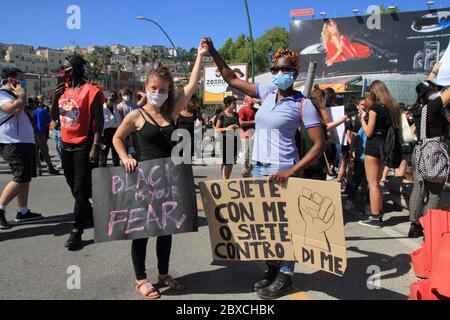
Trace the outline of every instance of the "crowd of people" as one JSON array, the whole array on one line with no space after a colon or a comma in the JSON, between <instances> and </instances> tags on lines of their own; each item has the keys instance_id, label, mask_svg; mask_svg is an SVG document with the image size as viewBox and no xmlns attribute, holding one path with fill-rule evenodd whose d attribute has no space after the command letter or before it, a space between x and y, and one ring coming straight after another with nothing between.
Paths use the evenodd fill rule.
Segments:
<instances>
[{"instance_id":1,"label":"crowd of people","mask_svg":"<svg viewBox=\"0 0 450 320\"><path fill-rule=\"evenodd\" d=\"M53 119L53 133L65 178L74 198L74 221L66 247L70 250L80 249L84 230L93 223L91 171L95 167L106 167L110 151L113 166L123 165L127 173L133 173L141 161L172 157L176 144L171 137L178 128L186 129L190 137L190 159L194 156L196 127L212 127L217 134L209 136L213 145L211 156L216 157L216 140L220 140L222 161L221 175L224 180L230 178L240 150L242 159L242 178L269 176L274 183L284 183L292 177L321 180L333 178L342 185L346 210L355 210L356 199L369 204L361 210L361 226L383 228L383 183L387 180L390 169L395 169L395 176L403 179L411 166L414 173L414 188L410 201L411 228L409 237L418 237L423 234L418 220L431 208L438 208L441 195L449 174L449 164L446 140L448 136L448 118L446 108L450 101L450 91L431 82L441 64L436 64L429 80L419 84L417 102L412 106L403 106L396 102L383 81L373 81L365 97L352 97L342 102L332 88L323 89L316 85L308 97L293 87L301 69L297 52L282 48L275 53L271 70L272 84L256 84L245 81L230 68L215 48L211 39L205 37L199 46L197 59L188 83L178 91L169 69L162 66L148 73L144 92L134 93L125 87L118 92L110 91L105 95L103 90L85 79L86 60L76 55L67 58L61 70L63 81L55 89L50 110L41 96L26 103L24 90L20 85L24 73L16 68L3 71L0 95L0 153L11 169L14 178L3 190L0 200L0 229L10 228L5 216L6 208L13 199L17 198L19 210L16 219L18 223L42 218L28 209L28 194L31 178L43 172L39 153L47 164L50 174L58 174L51 161L48 150L49 129ZM243 105L237 113L238 101L235 96L225 97L223 106L208 118L198 109L199 101L195 94L201 80L201 58L210 53L224 79L230 87L246 95ZM268 262L265 277L254 285L254 290L262 299L276 299L291 292L295 261ZM131 243L131 258L136 278L135 287L141 295L150 299L160 299L161 293L147 278L145 265L148 239L137 239ZM168 275L172 241L172 236L160 236L155 244L160 283L175 290L185 290L186 286ZM340 125L345 125L345 136L341 143L334 143L330 133ZM331 120L328 108L346 105L344 118Z\"/></svg>"}]
</instances>

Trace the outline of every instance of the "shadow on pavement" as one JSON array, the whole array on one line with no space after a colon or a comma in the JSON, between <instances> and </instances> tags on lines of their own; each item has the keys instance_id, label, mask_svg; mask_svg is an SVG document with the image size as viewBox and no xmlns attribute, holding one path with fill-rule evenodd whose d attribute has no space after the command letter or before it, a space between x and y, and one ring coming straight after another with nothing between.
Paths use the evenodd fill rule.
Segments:
<instances>
[{"instance_id":1,"label":"shadow on pavement","mask_svg":"<svg viewBox=\"0 0 450 320\"><path fill-rule=\"evenodd\" d=\"M209 225L208 224L207 218L203 217L198 217L198 228L201 228Z\"/></svg>"},{"instance_id":2,"label":"shadow on pavement","mask_svg":"<svg viewBox=\"0 0 450 320\"><path fill-rule=\"evenodd\" d=\"M383 222L383 226L388 227L396 226L397 225L410 222L409 216L394 216Z\"/></svg>"},{"instance_id":3,"label":"shadow on pavement","mask_svg":"<svg viewBox=\"0 0 450 320\"><path fill-rule=\"evenodd\" d=\"M73 214L66 214L64 215L60 215L48 217L38 220L26 223L22 223L18 224L12 223L11 224L12 229L6 231L0 232L0 242L10 240L20 239L40 236L45 235L63 236L69 233L71 229L70 227L73 216Z\"/></svg>"},{"instance_id":4,"label":"shadow on pavement","mask_svg":"<svg viewBox=\"0 0 450 320\"><path fill-rule=\"evenodd\" d=\"M200 294L217 295L217 299L221 299L219 295L226 294L248 294L253 292L253 284L264 277L264 273L252 262L220 262L221 266L225 266L223 268L215 270L196 273L186 275L177 279L187 286L187 291L179 292L169 289L163 292L163 295L168 296L187 296L191 294Z\"/></svg>"},{"instance_id":5,"label":"shadow on pavement","mask_svg":"<svg viewBox=\"0 0 450 320\"><path fill-rule=\"evenodd\" d=\"M40 236L47 235L62 236L70 233L70 229L71 223L61 223L57 225L48 225L29 228L12 229L12 231L4 232L0 232L0 242L4 241L20 239Z\"/></svg>"},{"instance_id":6,"label":"shadow on pavement","mask_svg":"<svg viewBox=\"0 0 450 320\"><path fill-rule=\"evenodd\" d=\"M408 296L383 288L383 280L396 278L406 274L411 270L411 260L409 255L405 254L400 254L393 257L375 252L368 252L355 247L351 247L347 249L364 256L365 257L351 258L347 259L347 270L342 278L320 271L309 275L301 274L295 274L295 280L297 288L304 292L311 291L322 292L334 298L341 300L407 300ZM374 284L375 277L372 282L370 277L376 274L368 268L372 266L377 266L381 272L380 283L381 289L368 290L368 284Z\"/></svg>"}]
</instances>

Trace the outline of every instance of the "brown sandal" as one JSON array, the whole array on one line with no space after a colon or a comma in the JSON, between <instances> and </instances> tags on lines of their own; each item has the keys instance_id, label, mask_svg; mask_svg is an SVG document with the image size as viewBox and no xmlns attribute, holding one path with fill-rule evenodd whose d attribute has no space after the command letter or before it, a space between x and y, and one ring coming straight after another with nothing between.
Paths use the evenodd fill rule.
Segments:
<instances>
[{"instance_id":1,"label":"brown sandal","mask_svg":"<svg viewBox=\"0 0 450 320\"><path fill-rule=\"evenodd\" d=\"M150 281L146 280L143 280L139 285L137 280L136 283L136 289L140 295L150 300L156 300L162 297L161 296L161 295L158 289L157 289L152 285ZM149 292L146 294L142 293L140 289L143 287L144 285L148 290Z\"/></svg>"},{"instance_id":2,"label":"brown sandal","mask_svg":"<svg viewBox=\"0 0 450 320\"><path fill-rule=\"evenodd\" d=\"M184 291L186 290L186 286L178 282L169 275L165 276L158 276L159 284L163 286L168 287L173 290L178 291Z\"/></svg>"}]
</instances>

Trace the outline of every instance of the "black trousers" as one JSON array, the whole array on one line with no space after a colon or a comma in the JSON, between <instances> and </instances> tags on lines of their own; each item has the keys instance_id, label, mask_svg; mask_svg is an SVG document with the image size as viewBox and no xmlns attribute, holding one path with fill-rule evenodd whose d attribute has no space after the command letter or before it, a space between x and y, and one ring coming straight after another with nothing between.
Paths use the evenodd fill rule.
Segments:
<instances>
[{"instance_id":1,"label":"black trousers","mask_svg":"<svg viewBox=\"0 0 450 320\"><path fill-rule=\"evenodd\" d=\"M89 200L92 194L91 165L89 159L90 148L87 144L84 148L71 151L62 150L61 154L62 158L62 163L66 180L70 188L75 201L74 210L74 228L84 230L84 223L93 219L93 211L92 206Z\"/></svg>"},{"instance_id":2,"label":"black trousers","mask_svg":"<svg viewBox=\"0 0 450 320\"><path fill-rule=\"evenodd\" d=\"M107 167L107 163L109 151L111 150L113 162L114 167L120 166L120 159L118 154L112 142L115 133L116 133L117 129L115 128L108 128L104 130L104 131L102 142L105 146L105 149L100 151L100 159L99 163L100 167Z\"/></svg>"},{"instance_id":3,"label":"black trousers","mask_svg":"<svg viewBox=\"0 0 450 320\"><path fill-rule=\"evenodd\" d=\"M132 259L136 277L138 281L147 279L145 264L148 238L144 239L133 240L131 250ZM172 244L172 236L161 236L157 238L156 249L158 264L158 268L159 274L164 275L168 275L169 266L169 262Z\"/></svg>"},{"instance_id":4,"label":"black trousers","mask_svg":"<svg viewBox=\"0 0 450 320\"><path fill-rule=\"evenodd\" d=\"M354 171L351 182L347 190L347 194L349 198L350 199L354 199L356 195L366 173L365 169L365 165L363 161L359 161L355 160L354 163Z\"/></svg>"}]
</instances>

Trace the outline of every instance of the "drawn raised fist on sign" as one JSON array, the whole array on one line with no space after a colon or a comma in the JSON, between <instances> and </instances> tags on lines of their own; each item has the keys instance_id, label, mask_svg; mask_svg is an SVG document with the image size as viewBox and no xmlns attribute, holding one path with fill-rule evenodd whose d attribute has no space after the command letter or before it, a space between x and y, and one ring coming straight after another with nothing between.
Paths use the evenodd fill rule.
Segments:
<instances>
[{"instance_id":1,"label":"drawn raised fist on sign","mask_svg":"<svg viewBox=\"0 0 450 320\"><path fill-rule=\"evenodd\" d=\"M303 219L306 225L305 238L305 245L316 247L327 252L331 252L331 248L330 243L325 232L333 227L335 220L335 207L331 199L327 197L324 197L317 193L313 193L311 190L304 188L300 197L299 195L299 210L301 218Z\"/></svg>"}]
</instances>

